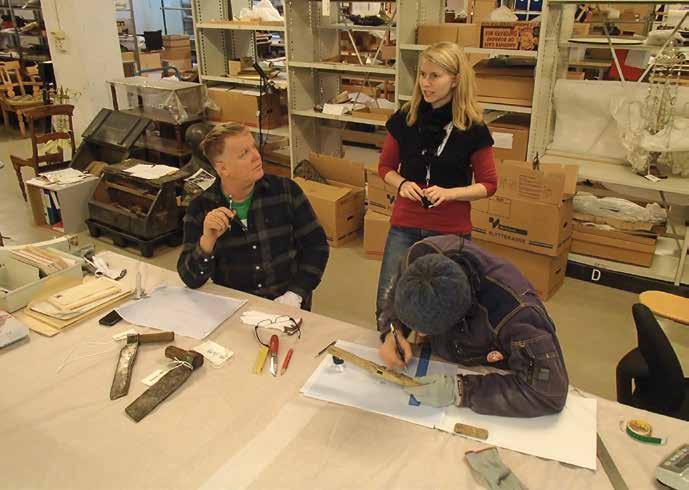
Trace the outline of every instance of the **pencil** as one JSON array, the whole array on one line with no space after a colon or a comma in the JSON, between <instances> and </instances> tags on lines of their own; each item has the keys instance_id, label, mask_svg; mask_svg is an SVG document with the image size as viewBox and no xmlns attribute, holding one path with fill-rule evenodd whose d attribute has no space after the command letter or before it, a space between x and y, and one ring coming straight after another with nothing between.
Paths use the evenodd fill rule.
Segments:
<instances>
[{"instance_id":1,"label":"pencil","mask_svg":"<svg viewBox=\"0 0 689 490\"><path fill-rule=\"evenodd\" d=\"M293 348L290 348L287 353L284 359L283 364L281 368L281 376L284 375L287 368L291 359L293 352Z\"/></svg>"}]
</instances>

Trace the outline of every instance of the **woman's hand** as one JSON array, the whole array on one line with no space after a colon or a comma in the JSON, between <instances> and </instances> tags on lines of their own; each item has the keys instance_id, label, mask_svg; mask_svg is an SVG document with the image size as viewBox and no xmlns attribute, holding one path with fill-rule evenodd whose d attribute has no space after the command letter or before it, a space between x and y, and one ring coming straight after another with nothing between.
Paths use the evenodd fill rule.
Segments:
<instances>
[{"instance_id":1,"label":"woman's hand","mask_svg":"<svg viewBox=\"0 0 689 490\"><path fill-rule=\"evenodd\" d=\"M408 181L403 182L399 189L399 194L400 196L417 202L421 202L423 194L423 190L415 182L407 180Z\"/></svg>"},{"instance_id":2,"label":"woman's hand","mask_svg":"<svg viewBox=\"0 0 689 490\"><path fill-rule=\"evenodd\" d=\"M449 189L437 186L431 186L425 190L425 196L430 200L434 207L438 206L445 202L455 200L454 189Z\"/></svg>"}]
</instances>

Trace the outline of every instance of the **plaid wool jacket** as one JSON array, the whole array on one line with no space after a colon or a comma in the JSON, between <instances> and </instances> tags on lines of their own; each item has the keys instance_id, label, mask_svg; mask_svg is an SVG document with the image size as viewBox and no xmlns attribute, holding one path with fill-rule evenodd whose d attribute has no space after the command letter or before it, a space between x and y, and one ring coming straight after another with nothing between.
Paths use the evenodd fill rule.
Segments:
<instances>
[{"instance_id":1,"label":"plaid wool jacket","mask_svg":"<svg viewBox=\"0 0 689 490\"><path fill-rule=\"evenodd\" d=\"M227 204L218 179L209 189L192 201L184 218L184 246L177 265L179 274L186 285L191 288L199 288L210 278L214 283L270 299L274 299L289 290L307 299L320 282L329 257L329 249L325 234L309 202L300 187L290 179L265 174L255 185L251 204L248 215L246 233L235 222L217 241L212 256L205 255L200 248L199 241L203 231L203 223L207 213Z\"/></svg>"}]
</instances>

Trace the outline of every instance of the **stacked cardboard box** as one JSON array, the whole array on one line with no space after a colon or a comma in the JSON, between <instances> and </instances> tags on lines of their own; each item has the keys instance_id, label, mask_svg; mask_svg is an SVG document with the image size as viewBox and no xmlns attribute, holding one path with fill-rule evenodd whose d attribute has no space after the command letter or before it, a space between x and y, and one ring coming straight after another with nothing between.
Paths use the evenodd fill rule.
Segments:
<instances>
[{"instance_id":1,"label":"stacked cardboard box","mask_svg":"<svg viewBox=\"0 0 689 490\"><path fill-rule=\"evenodd\" d=\"M522 161L526 159L527 154L530 123L530 116L523 114L510 114L494 120L487 125L490 130L494 141L493 147L495 159L499 161L508 160Z\"/></svg>"},{"instance_id":2,"label":"stacked cardboard box","mask_svg":"<svg viewBox=\"0 0 689 490\"><path fill-rule=\"evenodd\" d=\"M472 203L473 238L480 242L490 242L486 248L514 263L532 283L541 297L547 299L557 290L563 281L573 233L572 216L572 198L576 191L577 167L571 165L543 164L535 170L529 162L507 161L498 164L498 191L493 197Z\"/></svg>"},{"instance_id":3,"label":"stacked cardboard box","mask_svg":"<svg viewBox=\"0 0 689 490\"><path fill-rule=\"evenodd\" d=\"M365 209L365 181L364 164L326 155L311 153L308 160L327 181L327 185L298 177L294 179L304 192L309 200L319 220L325 231L328 242L333 247L338 247L356 237L359 230L363 225Z\"/></svg>"},{"instance_id":4,"label":"stacked cardboard box","mask_svg":"<svg viewBox=\"0 0 689 490\"><path fill-rule=\"evenodd\" d=\"M524 21L516 21L512 22L482 22L480 30L481 32L481 47L489 49L520 50L536 50L538 46L539 34L539 23Z\"/></svg>"},{"instance_id":5,"label":"stacked cardboard box","mask_svg":"<svg viewBox=\"0 0 689 490\"><path fill-rule=\"evenodd\" d=\"M217 105L218 109L209 111L209 120L223 122L231 121L238 122L254 127L259 127L259 106L261 110L261 129L272 129L282 126L282 116L279 95L274 93L260 95L258 90L252 89L239 89L223 87L209 87L208 92L209 98Z\"/></svg>"},{"instance_id":6,"label":"stacked cardboard box","mask_svg":"<svg viewBox=\"0 0 689 490\"><path fill-rule=\"evenodd\" d=\"M174 66L179 70L184 71L192 70L191 55L191 45L189 35L165 35L163 38L163 44L164 48L161 54L161 60L167 62L167 64Z\"/></svg>"},{"instance_id":7,"label":"stacked cardboard box","mask_svg":"<svg viewBox=\"0 0 689 490\"><path fill-rule=\"evenodd\" d=\"M390 220L396 196L396 189L385 183L378 173L377 166L366 167L367 195L368 206L364 222L364 250L367 257L380 260L382 259L388 232L390 228Z\"/></svg>"},{"instance_id":8,"label":"stacked cardboard box","mask_svg":"<svg viewBox=\"0 0 689 490\"><path fill-rule=\"evenodd\" d=\"M534 66L505 66L497 65L490 60L483 60L473 66L476 73L477 98L480 102L499 103L531 107L534 89Z\"/></svg>"},{"instance_id":9,"label":"stacked cardboard box","mask_svg":"<svg viewBox=\"0 0 689 490\"><path fill-rule=\"evenodd\" d=\"M432 24L420 25L417 30L417 43L427 45L434 44L440 42L449 42L456 43L463 47L479 47L480 39L480 26L477 24Z\"/></svg>"}]
</instances>

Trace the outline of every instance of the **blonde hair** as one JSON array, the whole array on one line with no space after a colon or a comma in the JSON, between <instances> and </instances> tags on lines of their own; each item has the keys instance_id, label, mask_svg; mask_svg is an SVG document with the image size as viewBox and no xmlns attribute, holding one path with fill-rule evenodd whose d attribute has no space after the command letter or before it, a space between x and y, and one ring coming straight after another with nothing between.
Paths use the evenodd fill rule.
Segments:
<instances>
[{"instance_id":1,"label":"blonde hair","mask_svg":"<svg viewBox=\"0 0 689 490\"><path fill-rule=\"evenodd\" d=\"M460 130L465 130L474 124L483 123L482 111L477 102L475 94L475 73L460 46L454 43L440 42L430 46L423 51L419 58L419 66L411 100L402 106L402 110L407 113L406 122L408 126L412 126L417 120L419 107L423 98L420 86L421 72L420 67L424 60L437 65L452 75L460 77L452 95L452 103L453 125Z\"/></svg>"},{"instance_id":2,"label":"blonde hair","mask_svg":"<svg viewBox=\"0 0 689 490\"><path fill-rule=\"evenodd\" d=\"M225 146L225 141L227 137L242 135L248 131L246 126L240 123L232 122L217 125L208 133L200 144L200 148L208 160L214 165L218 157L223 153Z\"/></svg>"}]
</instances>

